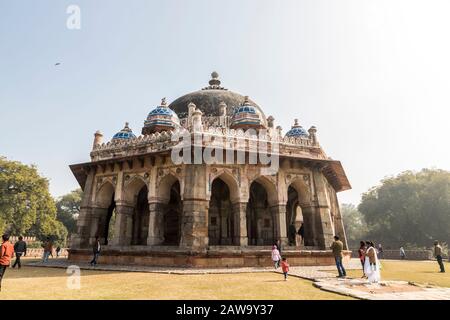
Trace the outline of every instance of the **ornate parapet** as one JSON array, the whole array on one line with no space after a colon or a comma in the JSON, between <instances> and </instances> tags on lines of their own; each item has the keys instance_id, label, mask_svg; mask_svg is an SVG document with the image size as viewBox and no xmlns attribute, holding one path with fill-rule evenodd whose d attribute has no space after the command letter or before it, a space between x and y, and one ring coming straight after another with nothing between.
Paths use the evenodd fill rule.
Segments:
<instances>
[{"instance_id":1,"label":"ornate parapet","mask_svg":"<svg viewBox=\"0 0 450 320\"><path fill-rule=\"evenodd\" d=\"M312 139L305 137L280 137L276 131L269 132L252 130L244 131L240 129L236 130L224 127L215 126L204 126L200 131L186 130L163 131L147 135L143 135L126 140L113 141L94 145L91 155L91 161L98 161L108 159L153 153L170 150L180 142L180 138L190 135L192 140L193 145L198 145L198 140L194 139L194 134L198 136L201 133L201 145L204 147L221 147L225 149L248 151L253 151L260 146L264 144L269 152L286 156L302 156L312 158L323 159L327 158L319 144Z\"/></svg>"}]
</instances>

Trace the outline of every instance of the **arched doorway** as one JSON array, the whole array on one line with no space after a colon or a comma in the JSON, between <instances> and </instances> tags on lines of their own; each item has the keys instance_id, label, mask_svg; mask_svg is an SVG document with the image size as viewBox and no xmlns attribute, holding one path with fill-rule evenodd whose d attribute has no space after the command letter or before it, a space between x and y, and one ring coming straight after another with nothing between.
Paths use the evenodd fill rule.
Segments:
<instances>
[{"instance_id":1,"label":"arched doorway","mask_svg":"<svg viewBox=\"0 0 450 320\"><path fill-rule=\"evenodd\" d=\"M132 232L132 245L145 245L147 240L148 230L149 214L148 193L148 189L146 185L144 185L137 194L134 208Z\"/></svg>"},{"instance_id":2,"label":"arched doorway","mask_svg":"<svg viewBox=\"0 0 450 320\"><path fill-rule=\"evenodd\" d=\"M303 226L304 239L302 243L297 243L300 239L298 236L294 238L296 243L296 245L314 246L314 220L313 207L311 203L310 194L308 186L304 183L303 179L297 179L288 186L288 200L286 206L286 224L289 242L292 241L289 230L292 229L292 225L294 226L297 233L302 224Z\"/></svg>"},{"instance_id":3,"label":"arched doorway","mask_svg":"<svg viewBox=\"0 0 450 320\"><path fill-rule=\"evenodd\" d=\"M116 205L115 200L115 192L114 187L111 183L107 182L101 186L97 193L95 202L96 206L97 224L94 228L94 234L92 234L92 237L97 237L98 235L101 244L106 245L110 244L114 236L115 211Z\"/></svg>"},{"instance_id":4,"label":"arched doorway","mask_svg":"<svg viewBox=\"0 0 450 320\"><path fill-rule=\"evenodd\" d=\"M181 222L182 204L180 192L180 184L177 179L170 188L170 198L167 204L164 209L163 226L164 231L163 234L164 239L163 241L163 245L168 245L172 246L179 245L181 236Z\"/></svg>"},{"instance_id":5,"label":"arched doorway","mask_svg":"<svg viewBox=\"0 0 450 320\"><path fill-rule=\"evenodd\" d=\"M272 245L274 242L274 224L272 215L269 206L268 194L265 188L261 183L254 181L250 186L249 199L247 207L247 227L248 241L249 245Z\"/></svg>"},{"instance_id":6,"label":"arched doorway","mask_svg":"<svg viewBox=\"0 0 450 320\"><path fill-rule=\"evenodd\" d=\"M211 188L211 195L208 214L209 220L208 229L209 245L233 245L234 241L234 218L230 196L230 190L227 184L221 178L216 178L213 182Z\"/></svg>"},{"instance_id":7,"label":"arched doorway","mask_svg":"<svg viewBox=\"0 0 450 320\"><path fill-rule=\"evenodd\" d=\"M298 233L301 226L304 222L302 210L299 204L299 199L297 191L292 186L288 186L288 201L286 207L286 229L288 233L288 239L289 245L294 245L298 246L304 243L304 239L301 239Z\"/></svg>"}]
</instances>

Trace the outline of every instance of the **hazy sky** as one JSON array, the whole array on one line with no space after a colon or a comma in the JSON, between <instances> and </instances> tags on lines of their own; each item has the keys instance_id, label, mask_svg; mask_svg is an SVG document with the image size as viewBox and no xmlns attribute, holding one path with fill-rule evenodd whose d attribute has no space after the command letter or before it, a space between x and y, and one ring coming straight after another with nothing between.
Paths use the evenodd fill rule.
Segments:
<instances>
[{"instance_id":1,"label":"hazy sky","mask_svg":"<svg viewBox=\"0 0 450 320\"><path fill-rule=\"evenodd\" d=\"M225 87L249 96L259 104L267 115L273 115L286 133L296 117L304 127L317 126L319 141L329 156L342 162L353 189L339 194L340 202L358 203L362 193L386 176L409 170L434 167L450 170L449 132L450 80L450 1L362 1L241 0L231 1L193 0L129 1L12 1L0 0L0 155L38 166L41 173L49 179L52 195L59 196L76 188L78 184L68 168L69 164L88 161L94 133L99 128L109 140L128 120L135 133L139 133L148 112L165 96L170 102L181 95L205 87L212 71L217 70ZM67 8L72 3L81 8L81 30L69 30L66 26Z\"/></svg>"}]
</instances>

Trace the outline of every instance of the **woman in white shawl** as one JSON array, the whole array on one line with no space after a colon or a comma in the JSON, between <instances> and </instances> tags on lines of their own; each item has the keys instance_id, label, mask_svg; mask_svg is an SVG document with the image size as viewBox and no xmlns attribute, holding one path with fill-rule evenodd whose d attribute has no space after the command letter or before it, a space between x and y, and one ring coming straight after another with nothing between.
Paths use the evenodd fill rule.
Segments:
<instances>
[{"instance_id":1,"label":"woman in white shawl","mask_svg":"<svg viewBox=\"0 0 450 320\"><path fill-rule=\"evenodd\" d=\"M367 247L365 257L364 268L364 272L370 284L371 283L377 283L381 280L380 273L380 264L378 259L376 250L373 243L374 242L366 241L366 245Z\"/></svg>"}]
</instances>

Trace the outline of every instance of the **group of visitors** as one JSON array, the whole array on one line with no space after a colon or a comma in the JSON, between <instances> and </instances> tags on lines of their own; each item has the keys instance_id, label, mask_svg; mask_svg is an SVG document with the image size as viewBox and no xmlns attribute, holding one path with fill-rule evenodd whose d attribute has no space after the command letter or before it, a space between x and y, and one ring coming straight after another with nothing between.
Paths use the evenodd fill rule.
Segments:
<instances>
[{"instance_id":1,"label":"group of visitors","mask_svg":"<svg viewBox=\"0 0 450 320\"><path fill-rule=\"evenodd\" d=\"M281 241L277 241L272 247L272 252L271 256L274 263L275 270L276 269L277 269L281 266L283 274L284 274L284 279L286 282L288 274L289 270L289 264L286 257L282 257L281 254L281 249L282 251L281 245Z\"/></svg>"},{"instance_id":2,"label":"group of visitors","mask_svg":"<svg viewBox=\"0 0 450 320\"><path fill-rule=\"evenodd\" d=\"M383 250L381 244L378 247L378 251L372 241L360 241L360 247L358 251L359 258L362 265L363 275L362 277L367 279L369 283L377 283L381 280L381 276L380 272L381 266L379 259L379 254L380 256L383 254Z\"/></svg>"}]
</instances>

